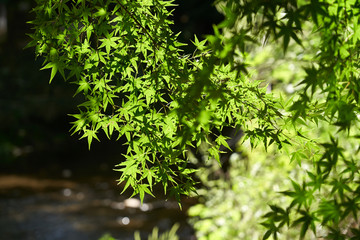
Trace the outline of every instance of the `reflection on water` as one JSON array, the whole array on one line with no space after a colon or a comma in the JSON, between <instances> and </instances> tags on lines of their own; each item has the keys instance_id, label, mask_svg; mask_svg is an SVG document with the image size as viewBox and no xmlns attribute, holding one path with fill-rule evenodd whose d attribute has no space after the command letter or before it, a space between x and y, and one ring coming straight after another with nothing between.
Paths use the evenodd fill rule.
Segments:
<instances>
[{"instance_id":1,"label":"reflection on water","mask_svg":"<svg viewBox=\"0 0 360 240\"><path fill-rule=\"evenodd\" d=\"M0 176L0 231L1 239L42 240L73 239L77 240L98 239L107 232L117 239L134 239L134 231L139 230L142 236L147 236L156 225L162 231L169 230L174 223L179 222L181 226L178 232L181 239L194 239L191 227L186 224L186 211L180 211L176 202L150 198L145 200L143 206L138 199L127 199L119 194L119 188L110 180L96 178L89 181L71 180L69 171L66 179L40 179L15 175L8 175Z\"/></svg>"}]
</instances>

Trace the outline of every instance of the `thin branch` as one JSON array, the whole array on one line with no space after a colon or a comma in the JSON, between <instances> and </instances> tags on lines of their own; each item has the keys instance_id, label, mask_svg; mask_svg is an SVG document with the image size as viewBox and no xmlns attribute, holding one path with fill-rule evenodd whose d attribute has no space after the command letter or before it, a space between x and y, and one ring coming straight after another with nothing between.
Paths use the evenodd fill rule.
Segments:
<instances>
[{"instance_id":1,"label":"thin branch","mask_svg":"<svg viewBox=\"0 0 360 240\"><path fill-rule=\"evenodd\" d=\"M147 29L143 26L142 25L135 17L132 13L130 13L128 9L122 4L121 4L119 0L116 0L116 1L123 10L131 17L142 30L146 33L153 43L156 49L158 50L157 48L158 44L157 43L152 37L149 33Z\"/></svg>"}]
</instances>

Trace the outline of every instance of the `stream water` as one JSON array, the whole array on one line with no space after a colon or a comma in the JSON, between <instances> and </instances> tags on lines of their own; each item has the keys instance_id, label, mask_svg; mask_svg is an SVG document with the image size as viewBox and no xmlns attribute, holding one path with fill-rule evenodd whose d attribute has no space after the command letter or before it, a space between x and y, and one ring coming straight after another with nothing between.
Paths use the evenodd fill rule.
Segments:
<instances>
[{"instance_id":1,"label":"stream water","mask_svg":"<svg viewBox=\"0 0 360 240\"><path fill-rule=\"evenodd\" d=\"M107 233L120 240L134 239L134 232L139 230L143 239L147 239L147 235L151 233L153 228L157 226L160 232L170 229L174 223L181 223L178 232L180 238L185 240L195 239L193 229L187 224L186 208L194 202L185 198L182 212L175 201L167 201L160 199L146 198L143 205L136 199L127 199L125 195L120 195L121 190L113 179L98 177L87 178L83 180L71 178L71 171L63 171L63 178L40 177L28 175L0 175L0 239L21 240L95 240Z\"/></svg>"}]
</instances>

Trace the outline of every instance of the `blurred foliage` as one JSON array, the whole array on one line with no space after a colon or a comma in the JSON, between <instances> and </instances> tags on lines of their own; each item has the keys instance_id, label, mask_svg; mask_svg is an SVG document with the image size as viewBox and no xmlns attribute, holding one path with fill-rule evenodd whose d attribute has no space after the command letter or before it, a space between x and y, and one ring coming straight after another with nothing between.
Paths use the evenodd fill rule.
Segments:
<instances>
[{"instance_id":1,"label":"blurred foliage","mask_svg":"<svg viewBox=\"0 0 360 240\"><path fill-rule=\"evenodd\" d=\"M147 239L150 240L178 240L179 238L176 234L176 233L179 228L179 224L176 224L172 226L171 229L163 233L159 234L159 229L156 227L154 228L152 232L148 237ZM134 240L141 240L140 234L139 232L135 232L134 236Z\"/></svg>"},{"instance_id":2,"label":"blurred foliage","mask_svg":"<svg viewBox=\"0 0 360 240\"><path fill-rule=\"evenodd\" d=\"M110 235L111 234L105 234L100 238L98 239L101 240L117 240Z\"/></svg>"},{"instance_id":3,"label":"blurred foliage","mask_svg":"<svg viewBox=\"0 0 360 240\"><path fill-rule=\"evenodd\" d=\"M237 152L230 156L230 166L225 174L220 166L211 161L203 168L198 171L197 175L204 185L198 192L200 196L199 203L189 209L190 222L196 230L196 235L199 240L208 239L261 239L265 228L259 224L263 221L262 217L268 210L270 204L290 204L289 200L281 197L278 192L292 186L289 177L294 180L301 180L305 175L304 171L310 167L311 162L300 159L301 166L297 166L297 160L289 164L289 156L293 150L289 145L280 150L275 146L270 146L267 150L262 146L251 148L249 140L238 144ZM254 79L264 80L264 84L268 85L268 91L275 95L281 95L286 98L290 98L295 91L294 86L306 75L301 67L310 65L310 55L305 53L302 48L291 42L288 55L284 55L281 48L278 44L270 44L259 46L255 44L248 46L248 50L251 55L248 61L251 67L249 71ZM282 233L282 239L293 239L297 238L297 232L293 230L288 230ZM307 40L303 42L304 46L308 44ZM301 54L302 58L296 57Z\"/></svg>"},{"instance_id":4,"label":"blurred foliage","mask_svg":"<svg viewBox=\"0 0 360 240\"><path fill-rule=\"evenodd\" d=\"M358 54L355 46L358 46L357 26L358 22L358 2L334 1L316 4L298 1L298 10L294 2L288 1L289 6L279 4L279 9L284 6L284 14L290 14L294 11L299 13L308 7L313 7L312 14L315 25L309 21L301 22L301 43L294 37L293 41L289 41L284 37L283 41L270 41L260 47L247 44L249 68L253 78L265 80L269 85L268 90L279 99L285 114L289 116L296 132L301 138L292 139L292 145L285 145L274 153L272 148L264 149L257 147L248 155L247 140L239 147L245 156L243 160L250 160L245 171L243 166L233 163L229 172L231 178L221 178L214 180L203 172L215 171L210 168L199 171L206 186L201 192L204 197L200 204L190 209L190 213L193 217L192 221L197 231L197 236L201 239L217 239L221 237L232 239L260 239L264 230L257 224L261 223L267 230L263 238L286 239L304 238L313 239L320 237L327 239L359 239L357 217L359 208L358 195L358 155L358 119L354 115L358 113L357 94L353 87L351 94L346 89L358 80ZM236 9L241 6L244 15L251 15L250 9L257 10L257 6L245 1L240 3L234 3ZM257 175L246 178L260 164L264 170L260 181ZM273 20L276 27L282 28L281 22L266 15L264 22L270 25ZM298 164L297 168L281 164L285 155L294 164ZM235 18L235 27L242 29L245 19ZM319 20L317 14L333 18ZM270 168L263 162L262 157L275 169ZM275 32L275 39L282 39L281 30L278 36ZM272 9L265 3L259 3L262 7ZM325 25L334 30L326 29L318 30ZM229 28L230 35L237 31ZM273 180L275 176L280 179L279 183ZM239 191L237 185L246 186ZM270 206L266 214L266 203ZM335 24L337 17L341 24ZM334 36L333 31L340 34ZM289 176L292 181L286 181ZM247 219L248 214L253 215ZM356 57L351 57L352 52ZM282 196L275 193L280 192Z\"/></svg>"},{"instance_id":5,"label":"blurred foliage","mask_svg":"<svg viewBox=\"0 0 360 240\"><path fill-rule=\"evenodd\" d=\"M280 203L285 200L280 198L276 192L289 186L288 176L291 175L298 177L297 172L294 168L294 164L289 165L287 158L280 154L276 148L272 147L267 152L262 148L250 150L249 142L240 148L242 151L241 155L233 155L231 159L231 166L226 176L222 176L216 180L211 180L212 171L221 172L220 168L216 169L212 169L208 167L200 170L200 178L205 184L204 188L198 191L200 196L199 203L189 209L190 222L194 227L196 231L196 235L199 240L208 239L261 239L263 232L263 227L259 225L261 218L267 211L267 204L273 202ZM292 239L296 234L285 234L285 239Z\"/></svg>"},{"instance_id":6,"label":"blurred foliage","mask_svg":"<svg viewBox=\"0 0 360 240\"><path fill-rule=\"evenodd\" d=\"M150 233L147 239L150 240L178 240L179 238L176 233L179 228L179 224L176 224L172 226L171 229L162 233L159 233L159 231L158 227L154 227L151 234ZM109 234L105 234L98 240L118 240ZM136 231L134 234L134 240L141 240L140 232Z\"/></svg>"}]
</instances>

